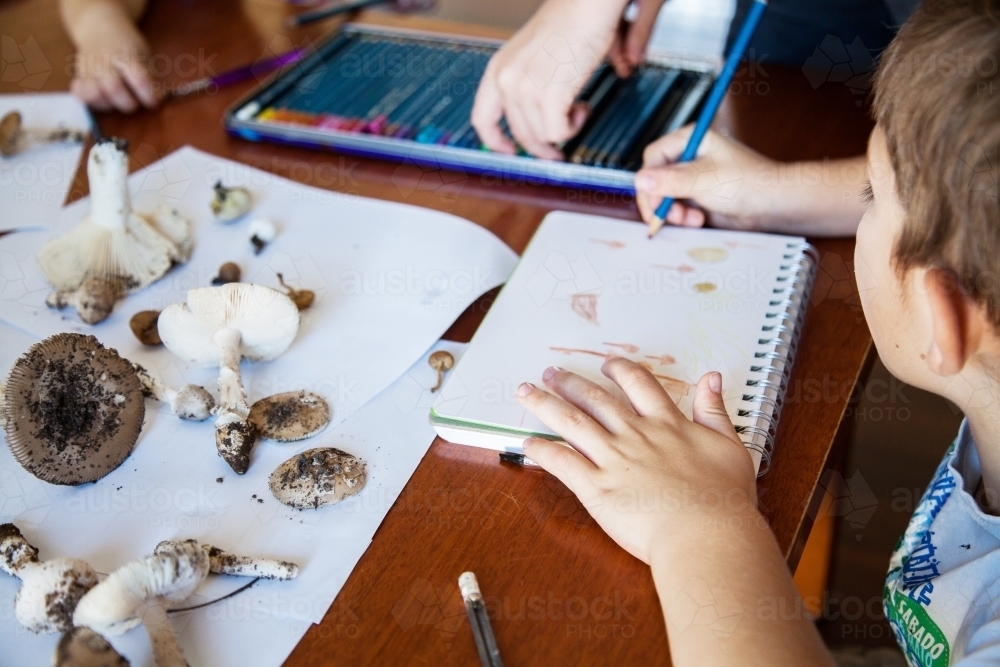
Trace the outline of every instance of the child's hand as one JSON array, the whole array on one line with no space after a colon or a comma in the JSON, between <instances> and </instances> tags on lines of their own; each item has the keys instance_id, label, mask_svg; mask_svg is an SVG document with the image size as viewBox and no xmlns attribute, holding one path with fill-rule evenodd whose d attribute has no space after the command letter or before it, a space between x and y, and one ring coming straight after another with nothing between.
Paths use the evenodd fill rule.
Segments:
<instances>
[{"instance_id":1,"label":"child's hand","mask_svg":"<svg viewBox=\"0 0 1000 667\"><path fill-rule=\"evenodd\" d=\"M113 109L125 113L130 113L142 106L153 108L159 103L161 96L154 86L153 79L147 67L148 57L148 47L140 32L129 23L112 22L96 35L90 30L78 32L75 75L70 88L72 93L92 108L104 111Z\"/></svg>"},{"instance_id":2,"label":"child's hand","mask_svg":"<svg viewBox=\"0 0 1000 667\"><path fill-rule=\"evenodd\" d=\"M667 223L684 226L702 227L709 217L714 226L738 229L754 229L760 227L762 220L778 210L770 190L762 185L777 178L777 163L734 141L710 130L700 145L696 159L686 163L674 163L684 150L694 126L687 126L652 143L644 150L644 166L636 175L637 204L643 219L649 222L664 196L670 196L676 199L667 216Z\"/></svg>"},{"instance_id":3,"label":"child's hand","mask_svg":"<svg viewBox=\"0 0 1000 667\"><path fill-rule=\"evenodd\" d=\"M633 21L621 21L618 33L609 51L608 58L618 75L623 78L630 76L634 68L643 62L648 42L663 4L665 0L636 0L635 5L637 10Z\"/></svg>"},{"instance_id":4,"label":"child's hand","mask_svg":"<svg viewBox=\"0 0 1000 667\"><path fill-rule=\"evenodd\" d=\"M686 419L651 373L637 364L619 357L606 361L601 371L621 388L629 402L623 403L599 386L575 374L555 368L547 368L542 378L552 394L525 382L517 389L518 400L524 407L566 440L569 446L536 437L524 441L525 454L561 480L579 499L599 524L619 545L648 564L655 541L705 529L705 522L725 521L733 516L757 518L755 476L751 458L730 421L721 396L721 374L708 372L698 383L693 403L693 421Z\"/></svg>"}]
</instances>

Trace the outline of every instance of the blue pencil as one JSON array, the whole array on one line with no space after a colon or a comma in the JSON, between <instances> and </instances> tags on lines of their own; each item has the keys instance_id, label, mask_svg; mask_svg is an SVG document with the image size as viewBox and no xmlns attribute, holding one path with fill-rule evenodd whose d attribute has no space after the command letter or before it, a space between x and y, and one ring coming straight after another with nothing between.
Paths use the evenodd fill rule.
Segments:
<instances>
[{"instance_id":1,"label":"blue pencil","mask_svg":"<svg viewBox=\"0 0 1000 667\"><path fill-rule=\"evenodd\" d=\"M767 7L767 0L755 0L752 5L721 71L707 99L690 138L678 162L687 162L693 160L696 156L698 148L709 128L751 40L763 14ZM674 201L673 197L665 197L657 208L653 219L649 224L649 237L652 238L662 227L666 217Z\"/></svg>"}]
</instances>

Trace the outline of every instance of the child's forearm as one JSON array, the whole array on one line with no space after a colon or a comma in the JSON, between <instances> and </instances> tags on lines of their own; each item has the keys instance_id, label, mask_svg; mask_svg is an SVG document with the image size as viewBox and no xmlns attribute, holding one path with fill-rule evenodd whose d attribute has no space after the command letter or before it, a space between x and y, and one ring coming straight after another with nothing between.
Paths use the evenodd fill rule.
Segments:
<instances>
[{"instance_id":1,"label":"child's forearm","mask_svg":"<svg viewBox=\"0 0 1000 667\"><path fill-rule=\"evenodd\" d=\"M71 39L78 48L82 42L98 34L113 34L122 30L138 31L134 24L141 16L146 6L146 0L60 0L60 10L64 25Z\"/></svg>"},{"instance_id":2,"label":"child's forearm","mask_svg":"<svg viewBox=\"0 0 1000 667\"><path fill-rule=\"evenodd\" d=\"M755 665L788 666L833 664L799 597L774 537L762 516L754 510L705 520L703 524L692 526L687 535L664 535L655 546L651 556L652 572L666 621L672 660L677 667L698 666Z\"/></svg>"}]
</instances>

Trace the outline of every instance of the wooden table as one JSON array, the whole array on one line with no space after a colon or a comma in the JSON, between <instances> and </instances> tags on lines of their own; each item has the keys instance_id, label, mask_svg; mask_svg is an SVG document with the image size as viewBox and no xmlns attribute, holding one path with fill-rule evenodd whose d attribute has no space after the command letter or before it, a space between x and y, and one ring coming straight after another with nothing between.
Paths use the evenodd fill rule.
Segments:
<instances>
[{"instance_id":1,"label":"wooden table","mask_svg":"<svg viewBox=\"0 0 1000 667\"><path fill-rule=\"evenodd\" d=\"M501 467L494 452L456 446L437 439L389 513L375 539L322 622L310 630L288 660L287 666L382 664L476 664L475 649L455 582L460 572L474 569L487 596L496 634L507 665L602 664L668 664L667 640L649 570L606 537L562 484L542 472ZM175 102L155 111L127 117L104 113L97 118L104 133L129 138L134 169L186 144L312 185L449 211L486 227L520 252L547 211L560 208L639 219L629 197L498 182L493 178L241 141L227 136L219 123L224 109L250 88L249 84ZM870 337L860 311L852 269L853 239L813 240L822 259L770 473L759 481L760 502L792 569L811 526L810 513L851 390L870 352ZM843 157L862 153L871 125L863 99L841 84L827 83L814 90L800 71L759 65L745 68L732 89L716 126L765 154L784 160ZM302 31L286 31L280 26L289 9L276 0L153 0L143 23L165 83L172 84L225 70L318 38L336 20ZM68 86L71 47L58 22L54 0L8 0L0 5L5 65L0 92L63 90ZM504 36L491 29L368 13L368 21L489 36ZM450 339L468 340L491 302L488 296L470 307L449 332ZM71 199L86 193L82 171L76 178Z\"/></svg>"}]
</instances>

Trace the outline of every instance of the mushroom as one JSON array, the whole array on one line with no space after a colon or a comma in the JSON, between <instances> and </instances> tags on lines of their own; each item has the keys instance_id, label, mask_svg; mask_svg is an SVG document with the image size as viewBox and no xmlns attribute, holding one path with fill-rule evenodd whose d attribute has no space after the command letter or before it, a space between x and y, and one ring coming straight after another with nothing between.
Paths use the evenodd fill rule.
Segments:
<instances>
[{"instance_id":1,"label":"mushroom","mask_svg":"<svg viewBox=\"0 0 1000 667\"><path fill-rule=\"evenodd\" d=\"M118 355L115 350L103 347L93 336L71 333L59 333L33 345L14 363L4 389L3 413L6 438L15 459L31 474L53 484L76 485L100 479L119 466L130 454L138 438L144 415L141 385L130 363Z\"/></svg>"},{"instance_id":2,"label":"mushroom","mask_svg":"<svg viewBox=\"0 0 1000 667\"><path fill-rule=\"evenodd\" d=\"M127 181L128 169L127 142L121 139L100 141L90 151L87 170L91 194L90 214L67 233L44 244L39 252L38 262L48 281L57 292L73 292L91 277L101 278L113 284L118 296L138 291L163 276L173 265L188 260L192 247L190 223L174 210L162 206L151 215L140 215L132 211Z\"/></svg>"},{"instance_id":3,"label":"mushroom","mask_svg":"<svg viewBox=\"0 0 1000 667\"><path fill-rule=\"evenodd\" d=\"M160 335L166 347L180 358L203 366L220 368L219 383L220 396L216 424L216 445L219 453L237 474L244 474L249 466L249 455L257 436L248 418L250 411L239 368L241 358L257 361L273 360L289 347L297 334L299 323L298 309L290 299L273 289L254 284L233 283L222 286L198 288L189 291L186 303L173 304L162 312L158 321Z\"/></svg>"},{"instance_id":4,"label":"mushroom","mask_svg":"<svg viewBox=\"0 0 1000 667\"><path fill-rule=\"evenodd\" d=\"M331 414L329 406L323 397L313 393L304 391L293 391L278 394L262 399L254 403L249 414L249 420L261 436L267 439L283 442L297 441L311 437L322 430L330 422Z\"/></svg>"},{"instance_id":5,"label":"mushroom","mask_svg":"<svg viewBox=\"0 0 1000 667\"><path fill-rule=\"evenodd\" d=\"M159 311L153 310L144 310L136 313L130 320L130 328L138 340L145 345L154 346L162 344L157 327L157 320L159 316Z\"/></svg>"},{"instance_id":6,"label":"mushroom","mask_svg":"<svg viewBox=\"0 0 1000 667\"><path fill-rule=\"evenodd\" d=\"M62 128L48 131L24 128L21 113L15 110L7 113L0 120L0 156L9 157L21 152L32 144L59 143L82 143L86 138L86 132Z\"/></svg>"},{"instance_id":7,"label":"mushroom","mask_svg":"<svg viewBox=\"0 0 1000 667\"><path fill-rule=\"evenodd\" d=\"M215 408L215 400L209 392L199 385L187 384L176 390L168 387L149 373L144 367L137 363L130 362L139 381L144 396L153 398L168 405L179 418L190 421L203 421L211 415Z\"/></svg>"},{"instance_id":8,"label":"mushroom","mask_svg":"<svg viewBox=\"0 0 1000 667\"><path fill-rule=\"evenodd\" d=\"M184 601L193 593L209 572L209 557L196 543L174 542L157 553L137 560L120 567L82 597L76 606L73 616L74 625L87 627L105 636L117 636L135 627L141 621L150 637L155 662L158 667L188 667L167 616L167 606Z\"/></svg>"},{"instance_id":9,"label":"mushroom","mask_svg":"<svg viewBox=\"0 0 1000 667\"><path fill-rule=\"evenodd\" d=\"M75 627L64 634L57 645L53 660L53 667L130 667L130 663L122 656L114 648L105 638L87 627Z\"/></svg>"},{"instance_id":10,"label":"mushroom","mask_svg":"<svg viewBox=\"0 0 1000 667\"><path fill-rule=\"evenodd\" d=\"M270 220L262 218L258 218L250 222L248 230L249 234L249 239L254 249L255 254L259 255L265 246L273 240L276 235L277 231L276 225Z\"/></svg>"},{"instance_id":11,"label":"mushroom","mask_svg":"<svg viewBox=\"0 0 1000 667\"><path fill-rule=\"evenodd\" d=\"M109 316L113 309L118 297L117 290L114 284L103 278L95 276L90 276L77 289L65 291L52 291L46 298L46 304L52 308L60 309L70 305L74 306L82 322L89 324L95 324L101 322Z\"/></svg>"},{"instance_id":12,"label":"mushroom","mask_svg":"<svg viewBox=\"0 0 1000 667\"><path fill-rule=\"evenodd\" d=\"M290 562L266 558L257 558L235 555L206 544L199 544L209 559L210 572L229 575L279 580L289 580L297 577L299 570L298 566ZM163 550L175 548L179 541L163 541L154 549L154 553L159 553ZM184 542L198 544L195 540L185 540Z\"/></svg>"},{"instance_id":13,"label":"mushroom","mask_svg":"<svg viewBox=\"0 0 1000 667\"><path fill-rule=\"evenodd\" d=\"M38 550L29 544L14 524L0 524L0 569L21 579L22 583L15 598L15 615L18 621L32 632L39 633L63 632L72 628L72 614L82 596L98 583L97 573L84 561L66 558L57 558L42 562L38 560Z\"/></svg>"},{"instance_id":14,"label":"mushroom","mask_svg":"<svg viewBox=\"0 0 1000 667\"><path fill-rule=\"evenodd\" d=\"M315 293L310 290L298 290L286 284L281 273L276 274L281 286L286 290L286 294L295 304L299 310L303 310L311 306L315 298Z\"/></svg>"},{"instance_id":15,"label":"mushroom","mask_svg":"<svg viewBox=\"0 0 1000 667\"><path fill-rule=\"evenodd\" d=\"M442 350L438 350L430 355L428 359L429 364L437 373L437 380L435 385L430 390L432 393L437 391L442 386L444 374L454 366L454 357L449 352Z\"/></svg>"},{"instance_id":16,"label":"mushroom","mask_svg":"<svg viewBox=\"0 0 1000 667\"><path fill-rule=\"evenodd\" d=\"M217 286L230 283L239 282L241 275L241 270L237 264L231 262L227 262L221 265L217 276L212 281L212 285Z\"/></svg>"},{"instance_id":17,"label":"mushroom","mask_svg":"<svg viewBox=\"0 0 1000 667\"><path fill-rule=\"evenodd\" d=\"M337 503L361 491L366 482L366 465L362 460L336 448L316 448L302 452L279 465L269 478L269 488L277 500L295 509L309 509Z\"/></svg>"},{"instance_id":18,"label":"mushroom","mask_svg":"<svg viewBox=\"0 0 1000 667\"><path fill-rule=\"evenodd\" d=\"M246 188L240 187L225 187L220 180L213 187L214 195L210 205L212 212L219 221L230 222L242 216L249 211L252 205L252 196Z\"/></svg>"}]
</instances>

